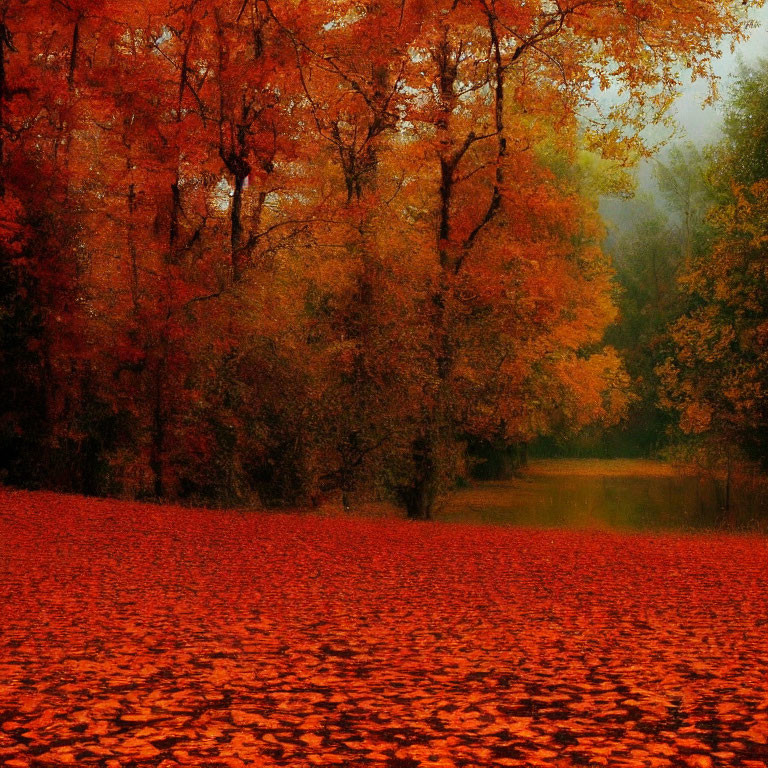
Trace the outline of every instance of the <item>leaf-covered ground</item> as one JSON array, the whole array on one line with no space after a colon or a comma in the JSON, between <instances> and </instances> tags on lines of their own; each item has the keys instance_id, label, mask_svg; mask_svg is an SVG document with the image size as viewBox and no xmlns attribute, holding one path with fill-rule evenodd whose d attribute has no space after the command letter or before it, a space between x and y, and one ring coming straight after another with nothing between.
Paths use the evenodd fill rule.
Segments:
<instances>
[{"instance_id":1,"label":"leaf-covered ground","mask_svg":"<svg viewBox=\"0 0 768 768\"><path fill-rule=\"evenodd\" d=\"M660 536L493 528L193 510L0 491L0 766L300 766L334 764L344 766L751 766L768 766L768 539L756 537L670 535Z\"/></svg>"}]
</instances>

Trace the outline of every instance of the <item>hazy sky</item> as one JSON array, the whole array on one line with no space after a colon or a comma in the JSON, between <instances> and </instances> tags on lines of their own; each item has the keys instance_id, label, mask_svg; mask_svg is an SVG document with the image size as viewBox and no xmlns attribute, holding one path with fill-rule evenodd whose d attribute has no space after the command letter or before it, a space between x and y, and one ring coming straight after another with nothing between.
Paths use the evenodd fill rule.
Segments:
<instances>
[{"instance_id":1,"label":"hazy sky","mask_svg":"<svg viewBox=\"0 0 768 768\"><path fill-rule=\"evenodd\" d=\"M687 86L675 105L676 119L679 127L673 143L692 141L701 145L716 142L722 121L722 100L704 109L703 103L708 94L708 85L700 81ZM742 62L748 64L762 57L768 58L768 5L750 15L761 24L753 30L748 40L738 46L733 53L730 49L730 40L722 41L722 58L715 62L717 73L721 79L718 87L721 98L727 96L730 85ZM638 213L635 200L624 200L617 198L604 198L601 202L601 211L608 225L609 232L613 237L632 227ZM647 196L656 197L658 193L654 173L654 160L640 161L635 171L638 184L637 201Z\"/></svg>"},{"instance_id":2,"label":"hazy sky","mask_svg":"<svg viewBox=\"0 0 768 768\"><path fill-rule=\"evenodd\" d=\"M677 118L681 128L680 139L688 138L698 143L705 143L715 138L721 121L722 104L705 109L702 108L702 103L706 97L708 89L705 83L697 82L689 86L676 104ZM753 30L748 41L739 45L733 53L730 50L730 41L724 41L722 46L723 56L716 64L717 73L722 78L719 86L720 96L726 96L732 76L736 73L742 60L747 64L761 57L768 57L768 5L763 8L751 13L751 17L760 22L760 26Z\"/></svg>"}]
</instances>

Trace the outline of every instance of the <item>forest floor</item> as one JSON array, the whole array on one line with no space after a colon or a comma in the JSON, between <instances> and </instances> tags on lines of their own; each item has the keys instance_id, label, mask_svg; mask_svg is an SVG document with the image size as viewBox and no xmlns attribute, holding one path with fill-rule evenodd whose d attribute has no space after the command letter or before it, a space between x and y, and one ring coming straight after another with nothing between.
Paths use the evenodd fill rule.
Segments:
<instances>
[{"instance_id":1,"label":"forest floor","mask_svg":"<svg viewBox=\"0 0 768 768\"><path fill-rule=\"evenodd\" d=\"M695 473L695 467L673 464L667 461L644 459L540 459L532 460L526 470L527 474L535 476L604 476L611 477L615 476L648 477L676 477Z\"/></svg>"},{"instance_id":2,"label":"forest floor","mask_svg":"<svg viewBox=\"0 0 768 768\"><path fill-rule=\"evenodd\" d=\"M291 766L327 765L414 768L418 766L768 766L768 538L718 534L649 534L417 523L189 509L0 490L0 766Z\"/></svg>"}]
</instances>

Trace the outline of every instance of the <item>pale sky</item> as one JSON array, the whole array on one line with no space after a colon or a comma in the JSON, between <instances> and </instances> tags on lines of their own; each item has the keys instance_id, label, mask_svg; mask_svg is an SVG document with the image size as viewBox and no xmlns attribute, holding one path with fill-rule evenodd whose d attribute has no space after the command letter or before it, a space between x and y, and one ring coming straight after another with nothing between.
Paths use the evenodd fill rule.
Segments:
<instances>
[{"instance_id":1,"label":"pale sky","mask_svg":"<svg viewBox=\"0 0 768 768\"><path fill-rule=\"evenodd\" d=\"M705 109L701 106L707 95L708 89L704 82L696 82L688 87L676 104L676 117L681 129L679 139L684 140L688 139L700 144L709 142L716 138L722 118L722 103ZM730 49L730 41L724 41L721 48L723 52L722 58L716 62L716 70L721 79L719 86L719 91L721 98L727 95L732 78L737 72L742 61L748 64L760 58L768 57L768 4L761 9L751 12L750 17L760 22L760 26L752 31L749 40L739 45L733 53Z\"/></svg>"},{"instance_id":2,"label":"pale sky","mask_svg":"<svg viewBox=\"0 0 768 768\"><path fill-rule=\"evenodd\" d=\"M713 143L717 141L723 118L723 99L727 97L730 87L742 61L749 64L763 57L768 58L768 4L761 9L751 13L751 17L761 24L751 32L749 39L730 52L730 40L722 41L722 57L715 64L716 71L721 79L718 86L720 101L704 109L703 103L708 94L708 85L701 81L687 85L674 107L678 129L672 140L673 144L691 141L700 146ZM634 200L623 200L616 198L604 198L601 203L601 211L613 235L631 226L636 216ZM658 192L651 161L640 161L635 170L638 185L637 194L639 198L645 195L656 196ZM661 131L664 136L668 135L668 131Z\"/></svg>"}]
</instances>

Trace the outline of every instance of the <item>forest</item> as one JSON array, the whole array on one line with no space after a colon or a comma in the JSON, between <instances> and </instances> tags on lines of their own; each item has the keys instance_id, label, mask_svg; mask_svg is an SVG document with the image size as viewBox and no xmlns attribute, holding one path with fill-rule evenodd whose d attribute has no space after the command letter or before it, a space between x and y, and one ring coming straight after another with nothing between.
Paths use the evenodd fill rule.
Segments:
<instances>
[{"instance_id":1,"label":"forest","mask_svg":"<svg viewBox=\"0 0 768 768\"><path fill-rule=\"evenodd\" d=\"M608 238L601 201L632 196L632 166L658 149L640 131L663 119L676 92L691 78L711 79L720 41L745 37L753 0L689 0L683 5L655 0L177 0L1 0L0 25L0 482L13 486L132 498L263 505L311 505L338 493L347 507L359 499L392 499L412 518L430 518L437 496L469 476L490 453L524 456L527 449L598 444L612 455L654 456L664 451L767 469L768 460L768 65L745 69L728 91L723 137L707 151L677 145L657 163L660 194L655 205L637 198L631 226Z\"/></svg>"}]
</instances>

